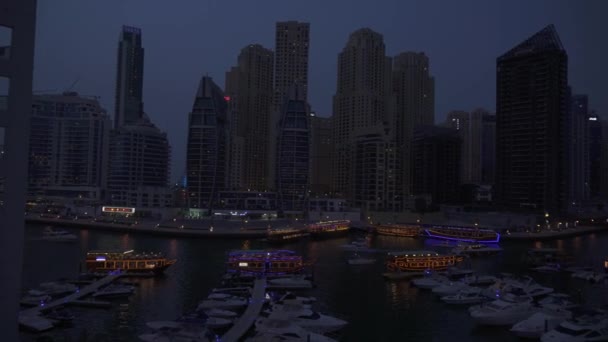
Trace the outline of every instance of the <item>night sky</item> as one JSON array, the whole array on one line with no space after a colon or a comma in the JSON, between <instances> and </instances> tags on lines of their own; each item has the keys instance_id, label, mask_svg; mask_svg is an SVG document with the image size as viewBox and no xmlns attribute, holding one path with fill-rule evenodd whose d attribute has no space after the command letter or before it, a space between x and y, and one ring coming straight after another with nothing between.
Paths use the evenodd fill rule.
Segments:
<instances>
[{"instance_id":1,"label":"night sky","mask_svg":"<svg viewBox=\"0 0 608 342\"><path fill-rule=\"evenodd\" d=\"M430 57L431 71L436 81L436 121L443 121L447 112L454 109L470 110L479 107L495 110L495 61L498 56L548 24L555 25L569 56L569 81L574 93L589 94L591 108L608 118L608 70L606 66L608 59L608 0L565 1L507 0L503 1L463 0L386 1L336 0L277 1L257 0L178 0L174 1L146 0L117 0L95 1L71 0L38 0L38 9L34 80L34 91L40 93L63 92L78 80L72 89L83 95L99 96L102 105L113 118L118 36L123 24L139 27L143 30L143 44L145 49L144 108L155 124L168 133L172 149L172 181L184 172L187 116L192 106L197 85L202 75L209 74L223 89L225 71L235 64L240 49L249 43L259 43L274 50L275 21L293 20L306 21L311 23L309 78L309 95L312 108L321 116L331 116L332 98L336 88L337 55L344 46L350 33L359 28L368 27L384 35L387 55L392 56L404 51L423 51Z\"/></svg>"}]
</instances>

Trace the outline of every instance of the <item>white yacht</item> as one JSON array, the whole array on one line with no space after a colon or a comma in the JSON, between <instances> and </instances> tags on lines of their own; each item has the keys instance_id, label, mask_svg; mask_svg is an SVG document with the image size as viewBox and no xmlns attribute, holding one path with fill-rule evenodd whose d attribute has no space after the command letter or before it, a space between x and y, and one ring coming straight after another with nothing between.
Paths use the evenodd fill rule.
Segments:
<instances>
[{"instance_id":1,"label":"white yacht","mask_svg":"<svg viewBox=\"0 0 608 342\"><path fill-rule=\"evenodd\" d=\"M566 342L599 341L608 341L608 318L603 317L601 318L592 318L572 320L567 320L561 323L554 329L542 335L541 340L543 342Z\"/></svg>"},{"instance_id":2,"label":"white yacht","mask_svg":"<svg viewBox=\"0 0 608 342\"><path fill-rule=\"evenodd\" d=\"M494 276L488 275L474 275L476 276L465 277L462 281L466 284L472 286L489 286L495 284L498 280L498 278Z\"/></svg>"},{"instance_id":3,"label":"white yacht","mask_svg":"<svg viewBox=\"0 0 608 342\"><path fill-rule=\"evenodd\" d=\"M212 308L214 309L209 309L204 311L205 314L211 317L227 318L232 319L236 318L238 314L234 312L229 310L224 310L216 308Z\"/></svg>"},{"instance_id":4,"label":"white yacht","mask_svg":"<svg viewBox=\"0 0 608 342\"><path fill-rule=\"evenodd\" d=\"M204 328L167 328L151 334L143 334L138 336L140 340L147 342L209 342L208 333Z\"/></svg>"},{"instance_id":5,"label":"white yacht","mask_svg":"<svg viewBox=\"0 0 608 342\"><path fill-rule=\"evenodd\" d=\"M510 330L513 333L517 336L523 338L538 339L545 333L557 327L562 322L570 318L571 318L571 312L564 310L561 312L537 312L526 319L515 324Z\"/></svg>"},{"instance_id":6,"label":"white yacht","mask_svg":"<svg viewBox=\"0 0 608 342\"><path fill-rule=\"evenodd\" d=\"M198 326L205 326L211 329L222 328L230 326L233 322L232 320L224 318L214 317L208 317L204 318L193 319L183 318L173 321L157 321L147 322L146 325L150 328L154 330L160 330L181 329L185 328L187 325L192 324Z\"/></svg>"},{"instance_id":7,"label":"white yacht","mask_svg":"<svg viewBox=\"0 0 608 342\"><path fill-rule=\"evenodd\" d=\"M458 293L466 289L470 288L470 286L463 282L459 281L454 281L456 282L447 282L433 288L432 287L432 292L440 296L444 296L451 295Z\"/></svg>"},{"instance_id":8,"label":"white yacht","mask_svg":"<svg viewBox=\"0 0 608 342\"><path fill-rule=\"evenodd\" d=\"M53 230L52 227L46 227L43 233L43 239L53 241L74 241L78 239L76 235L64 230Z\"/></svg>"},{"instance_id":9,"label":"white yacht","mask_svg":"<svg viewBox=\"0 0 608 342\"><path fill-rule=\"evenodd\" d=\"M577 278L587 280L591 282L596 282L594 283L600 282L608 278L608 274L592 271L578 271L580 272L576 272L571 275L573 278Z\"/></svg>"},{"instance_id":10,"label":"white yacht","mask_svg":"<svg viewBox=\"0 0 608 342\"><path fill-rule=\"evenodd\" d=\"M295 341L318 342L334 342L335 340L315 332L309 331L293 323L289 320L262 318L258 318L255 323L255 328L258 333L257 335L246 341L258 341L262 342L271 341Z\"/></svg>"},{"instance_id":11,"label":"white yacht","mask_svg":"<svg viewBox=\"0 0 608 342\"><path fill-rule=\"evenodd\" d=\"M562 270L560 264L556 263L548 263L541 266L531 268L532 272L533 271L544 273L552 273L561 272Z\"/></svg>"},{"instance_id":12,"label":"white yacht","mask_svg":"<svg viewBox=\"0 0 608 342\"><path fill-rule=\"evenodd\" d=\"M467 304L476 304L488 299L481 294L481 289L472 287L469 287L457 293L457 294L441 297L441 300L449 304L460 304L458 305Z\"/></svg>"},{"instance_id":13,"label":"white yacht","mask_svg":"<svg viewBox=\"0 0 608 342\"><path fill-rule=\"evenodd\" d=\"M305 297L297 296L291 292L286 292L285 294L281 296L278 300L273 303L278 304L298 304L309 305L318 300L314 297Z\"/></svg>"},{"instance_id":14,"label":"white yacht","mask_svg":"<svg viewBox=\"0 0 608 342\"><path fill-rule=\"evenodd\" d=\"M98 298L110 298L127 297L133 294L135 290L133 286L126 285L120 284L112 284L95 292L92 296Z\"/></svg>"},{"instance_id":15,"label":"white yacht","mask_svg":"<svg viewBox=\"0 0 608 342\"><path fill-rule=\"evenodd\" d=\"M338 331L348 324L346 321L316 312L301 305L280 305L274 304L269 312L268 318L283 320L288 320L297 325L305 329L321 334L331 332Z\"/></svg>"},{"instance_id":16,"label":"white yacht","mask_svg":"<svg viewBox=\"0 0 608 342\"><path fill-rule=\"evenodd\" d=\"M561 309L570 310L579 307L579 305L571 300L569 295L561 293L551 293L546 297L538 301L538 304L543 308L559 310Z\"/></svg>"},{"instance_id":17,"label":"white yacht","mask_svg":"<svg viewBox=\"0 0 608 342\"><path fill-rule=\"evenodd\" d=\"M474 256L489 255L498 253L502 251L502 248L496 246L480 244L461 244L451 250L455 254Z\"/></svg>"},{"instance_id":18,"label":"white yacht","mask_svg":"<svg viewBox=\"0 0 608 342\"><path fill-rule=\"evenodd\" d=\"M51 301L52 297L42 292L42 293L38 295L34 295L30 294L26 296L21 299L20 304L27 306L36 306L40 305L42 306Z\"/></svg>"},{"instance_id":19,"label":"white yacht","mask_svg":"<svg viewBox=\"0 0 608 342\"><path fill-rule=\"evenodd\" d=\"M243 307L247 305L247 299L241 297L231 296L230 297L221 299L209 299L201 301L197 307L196 311L205 311L211 309L228 309L226 310L234 309L238 309Z\"/></svg>"},{"instance_id":20,"label":"white yacht","mask_svg":"<svg viewBox=\"0 0 608 342\"><path fill-rule=\"evenodd\" d=\"M19 315L18 320L19 324L25 328L29 330L37 332L41 332L52 329L54 326L50 320L37 315Z\"/></svg>"},{"instance_id":21,"label":"white yacht","mask_svg":"<svg viewBox=\"0 0 608 342\"><path fill-rule=\"evenodd\" d=\"M268 287L286 289L309 289L313 287L312 281L302 278L304 277L299 277L292 277L280 278L272 279L268 281Z\"/></svg>"},{"instance_id":22,"label":"white yacht","mask_svg":"<svg viewBox=\"0 0 608 342\"><path fill-rule=\"evenodd\" d=\"M489 303L485 303L469 308L469 313L476 323L482 325L512 325L530 316L539 310L533 306L531 299L527 297L515 296L510 294Z\"/></svg>"}]
</instances>

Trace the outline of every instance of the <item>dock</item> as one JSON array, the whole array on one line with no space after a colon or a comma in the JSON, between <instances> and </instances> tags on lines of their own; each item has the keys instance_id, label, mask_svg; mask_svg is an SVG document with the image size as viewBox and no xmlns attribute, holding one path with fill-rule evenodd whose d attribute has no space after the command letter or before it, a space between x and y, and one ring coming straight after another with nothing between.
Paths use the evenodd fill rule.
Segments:
<instances>
[{"instance_id":1,"label":"dock","mask_svg":"<svg viewBox=\"0 0 608 342\"><path fill-rule=\"evenodd\" d=\"M80 289L76 292L48 303L23 310L19 312L19 317L34 317L39 316L42 312L52 310L53 308L73 303L77 305L83 305L83 303L80 299L97 291L102 287L111 283L123 275L121 274L110 274ZM21 324L25 324L28 320L23 320Z\"/></svg>"},{"instance_id":2,"label":"dock","mask_svg":"<svg viewBox=\"0 0 608 342\"><path fill-rule=\"evenodd\" d=\"M237 342L249 329L258 317L265 301L266 283L266 279L264 278L255 280L251 298L248 306L244 313L227 333L222 336L221 341L224 342Z\"/></svg>"}]
</instances>

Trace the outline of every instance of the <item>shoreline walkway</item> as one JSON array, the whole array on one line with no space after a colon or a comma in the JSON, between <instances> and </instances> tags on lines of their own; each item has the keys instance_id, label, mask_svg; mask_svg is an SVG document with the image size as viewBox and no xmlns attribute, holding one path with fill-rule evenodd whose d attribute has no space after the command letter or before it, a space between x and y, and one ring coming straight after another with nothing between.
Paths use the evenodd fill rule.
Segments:
<instances>
[{"instance_id":1,"label":"shoreline walkway","mask_svg":"<svg viewBox=\"0 0 608 342\"><path fill-rule=\"evenodd\" d=\"M517 232L505 233L501 235L501 240L509 241L516 240L545 240L558 239L602 232L608 232L608 228L603 226L581 226L574 228L569 228L556 231L526 232Z\"/></svg>"},{"instance_id":2,"label":"shoreline walkway","mask_svg":"<svg viewBox=\"0 0 608 342\"><path fill-rule=\"evenodd\" d=\"M228 332L222 336L221 341L224 342L236 342L246 333L259 315L260 312L265 301L266 279L264 278L255 280L254 286L249 304L247 308L243 314Z\"/></svg>"}]
</instances>

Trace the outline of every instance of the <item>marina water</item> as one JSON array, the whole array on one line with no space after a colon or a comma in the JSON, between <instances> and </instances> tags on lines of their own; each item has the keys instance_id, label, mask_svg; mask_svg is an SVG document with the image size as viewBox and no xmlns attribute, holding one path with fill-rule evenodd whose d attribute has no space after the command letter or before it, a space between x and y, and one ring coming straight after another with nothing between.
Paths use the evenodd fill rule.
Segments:
<instances>
[{"instance_id":1,"label":"marina water","mask_svg":"<svg viewBox=\"0 0 608 342\"><path fill-rule=\"evenodd\" d=\"M44 226L27 225L23 271L23 290L37 287L40 283L65 278L74 280L84 269L83 263L87 250L122 250L133 249L144 252L163 252L167 257L178 259L177 263L169 268L164 277L136 279L139 284L134 295L121 301L116 301L111 309L69 308L76 316L72 327L55 329L41 334L21 333L21 341L138 341L137 335L148 331L145 325L146 321L171 320L195 309L199 301L205 298L212 289L219 286L225 266L226 252L233 249L252 249L277 248L257 240L214 240L164 237L86 230L70 230L79 237L76 242L55 242L42 239ZM341 334L340 341L518 341L509 331L509 327L479 327L474 324L465 307L444 305L433 293L415 288L407 281L388 281L383 279L385 253L374 254L377 263L370 265L348 265L347 260L354 253L342 250L340 246L365 235L354 233L347 237L321 241L305 240L280 247L294 250L314 263L314 280L316 287L306 293L318 298L317 310L345 319L350 323ZM608 234L594 234L559 240L543 242L506 242L501 244L504 250L498 255L470 259L471 266L479 272L495 274L506 272L518 275L530 275L541 284L572 295L596 307L608 304L608 286L570 278L569 274L542 274L531 272L523 261L524 252L533 247L558 247L573 255L580 264L592 264L599 268L607 254ZM374 236L370 247L380 250L435 250L441 252L449 251L440 241L382 236Z\"/></svg>"}]
</instances>

